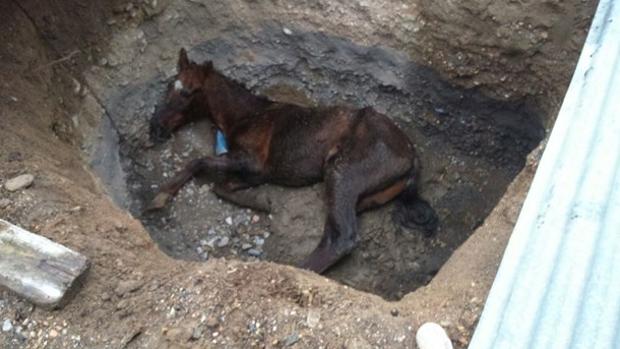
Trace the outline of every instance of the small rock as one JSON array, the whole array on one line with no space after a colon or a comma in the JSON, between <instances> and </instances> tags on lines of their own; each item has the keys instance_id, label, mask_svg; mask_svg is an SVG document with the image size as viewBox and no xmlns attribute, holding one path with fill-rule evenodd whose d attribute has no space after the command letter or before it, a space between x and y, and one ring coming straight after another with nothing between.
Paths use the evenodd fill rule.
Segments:
<instances>
[{"instance_id":1,"label":"small rock","mask_svg":"<svg viewBox=\"0 0 620 349\"><path fill-rule=\"evenodd\" d=\"M221 248L224 247L226 247L229 243L229 238L226 236L224 236L220 238L217 243L217 246Z\"/></svg>"},{"instance_id":2,"label":"small rock","mask_svg":"<svg viewBox=\"0 0 620 349\"><path fill-rule=\"evenodd\" d=\"M207 240L201 239L199 242L200 245L203 246L203 247L208 245L208 244Z\"/></svg>"},{"instance_id":3,"label":"small rock","mask_svg":"<svg viewBox=\"0 0 620 349\"><path fill-rule=\"evenodd\" d=\"M258 257L262 255L262 251L252 248L247 251L248 255L255 257Z\"/></svg>"},{"instance_id":4,"label":"small rock","mask_svg":"<svg viewBox=\"0 0 620 349\"><path fill-rule=\"evenodd\" d=\"M399 315L399 310L395 308L393 309L392 309L390 313L391 313L391 315L395 317Z\"/></svg>"},{"instance_id":5,"label":"small rock","mask_svg":"<svg viewBox=\"0 0 620 349\"><path fill-rule=\"evenodd\" d=\"M51 329L49 333L49 337L52 338L54 338L58 336L58 332L56 330L52 329Z\"/></svg>"},{"instance_id":6,"label":"small rock","mask_svg":"<svg viewBox=\"0 0 620 349\"><path fill-rule=\"evenodd\" d=\"M0 209L3 209L9 206L11 202L9 201L11 200L5 199L0 199Z\"/></svg>"},{"instance_id":7,"label":"small rock","mask_svg":"<svg viewBox=\"0 0 620 349\"><path fill-rule=\"evenodd\" d=\"M77 95L79 95L80 92L82 87L81 86L80 82L74 78L72 78L72 81L74 85L74 93Z\"/></svg>"},{"instance_id":8,"label":"small rock","mask_svg":"<svg viewBox=\"0 0 620 349\"><path fill-rule=\"evenodd\" d=\"M292 30L288 29L290 28L283 27L283 29L282 29L284 34L287 35L291 35L293 34Z\"/></svg>"},{"instance_id":9,"label":"small rock","mask_svg":"<svg viewBox=\"0 0 620 349\"><path fill-rule=\"evenodd\" d=\"M206 242L206 244L202 246L208 246L210 248L214 248L219 238L217 237L215 237Z\"/></svg>"},{"instance_id":10,"label":"small rock","mask_svg":"<svg viewBox=\"0 0 620 349\"><path fill-rule=\"evenodd\" d=\"M4 186L6 190L13 192L22 189L29 187L33 183L34 179L34 176L30 174L24 174L11 179L6 182Z\"/></svg>"},{"instance_id":11,"label":"small rock","mask_svg":"<svg viewBox=\"0 0 620 349\"><path fill-rule=\"evenodd\" d=\"M310 309L307 314L306 321L307 326L311 328L315 328L318 324L320 320L320 313L318 310L314 309Z\"/></svg>"},{"instance_id":12,"label":"small rock","mask_svg":"<svg viewBox=\"0 0 620 349\"><path fill-rule=\"evenodd\" d=\"M447 115L448 113L446 109L441 107L435 107L434 109L437 114L442 115Z\"/></svg>"},{"instance_id":13,"label":"small rock","mask_svg":"<svg viewBox=\"0 0 620 349\"><path fill-rule=\"evenodd\" d=\"M416 343L420 349L453 349L452 343L449 338L444 329L439 325L435 323L431 322L427 322L421 326L418 330L416 334Z\"/></svg>"},{"instance_id":14,"label":"small rock","mask_svg":"<svg viewBox=\"0 0 620 349\"><path fill-rule=\"evenodd\" d=\"M212 315L206 319L206 326L210 328L214 328L218 326L219 322L216 316Z\"/></svg>"},{"instance_id":15,"label":"small rock","mask_svg":"<svg viewBox=\"0 0 620 349\"><path fill-rule=\"evenodd\" d=\"M260 221L260 217L257 215L253 215L251 219L251 222L254 224L258 223Z\"/></svg>"},{"instance_id":16,"label":"small rock","mask_svg":"<svg viewBox=\"0 0 620 349\"><path fill-rule=\"evenodd\" d=\"M166 334L167 336L175 341L182 342L184 342L191 339L193 335L193 331L185 326L180 326L182 327L173 328L168 330Z\"/></svg>"},{"instance_id":17,"label":"small rock","mask_svg":"<svg viewBox=\"0 0 620 349\"><path fill-rule=\"evenodd\" d=\"M253 245L249 243L244 243L241 245L241 249L245 251L246 250L248 250L253 247Z\"/></svg>"},{"instance_id":18,"label":"small rock","mask_svg":"<svg viewBox=\"0 0 620 349\"><path fill-rule=\"evenodd\" d=\"M101 299L104 301L109 301L111 299L111 295L109 293L105 292L104 291L101 295Z\"/></svg>"},{"instance_id":19,"label":"small rock","mask_svg":"<svg viewBox=\"0 0 620 349\"><path fill-rule=\"evenodd\" d=\"M259 246L257 247L263 246L265 241L264 238L258 237L260 236L255 236L254 238L254 242L256 246Z\"/></svg>"},{"instance_id":20,"label":"small rock","mask_svg":"<svg viewBox=\"0 0 620 349\"><path fill-rule=\"evenodd\" d=\"M231 225L233 225L233 221L232 216L231 218L230 216L225 219L226 224Z\"/></svg>"},{"instance_id":21,"label":"small rock","mask_svg":"<svg viewBox=\"0 0 620 349\"><path fill-rule=\"evenodd\" d=\"M121 297L128 293L137 291L137 290L141 288L144 283L143 281L139 280L129 280L125 281L120 281L115 291L115 293L120 297Z\"/></svg>"},{"instance_id":22,"label":"small rock","mask_svg":"<svg viewBox=\"0 0 620 349\"><path fill-rule=\"evenodd\" d=\"M465 345L466 347L469 343L468 339L464 336L460 336L458 340L459 344L460 344L465 347Z\"/></svg>"},{"instance_id":23,"label":"small rock","mask_svg":"<svg viewBox=\"0 0 620 349\"><path fill-rule=\"evenodd\" d=\"M300 339L299 334L296 332L295 332L284 338L283 342L284 346L291 346L298 342Z\"/></svg>"},{"instance_id":24,"label":"small rock","mask_svg":"<svg viewBox=\"0 0 620 349\"><path fill-rule=\"evenodd\" d=\"M196 326L193 331L190 339L193 340L197 340L201 338L203 334L204 330L205 329L201 326Z\"/></svg>"},{"instance_id":25,"label":"small rock","mask_svg":"<svg viewBox=\"0 0 620 349\"><path fill-rule=\"evenodd\" d=\"M13 328L13 326L10 320L9 319L5 319L2 326L2 331L4 332L8 332L12 330Z\"/></svg>"},{"instance_id":26,"label":"small rock","mask_svg":"<svg viewBox=\"0 0 620 349\"><path fill-rule=\"evenodd\" d=\"M452 325L453 325L451 321L447 320L441 320L439 324L443 327L445 328L452 327Z\"/></svg>"},{"instance_id":27,"label":"small rock","mask_svg":"<svg viewBox=\"0 0 620 349\"><path fill-rule=\"evenodd\" d=\"M199 246L199 247L196 248L196 251L199 255L203 253L204 252L203 248Z\"/></svg>"}]
</instances>

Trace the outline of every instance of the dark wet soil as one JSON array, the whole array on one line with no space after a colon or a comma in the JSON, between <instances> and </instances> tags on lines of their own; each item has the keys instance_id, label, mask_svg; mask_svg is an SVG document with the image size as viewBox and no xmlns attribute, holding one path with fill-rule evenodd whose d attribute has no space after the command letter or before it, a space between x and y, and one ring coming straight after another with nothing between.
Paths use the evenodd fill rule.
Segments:
<instances>
[{"instance_id":1,"label":"dark wet soil","mask_svg":"<svg viewBox=\"0 0 620 349\"><path fill-rule=\"evenodd\" d=\"M388 299L396 299L428 282L452 253L484 220L524 164L525 157L541 140L544 133L535 108L522 102L506 102L489 99L474 90L457 89L442 81L432 70L411 62L405 54L384 47L364 47L340 38L290 28L290 35L274 25L256 33L232 30L226 35L189 48L191 58L197 61L212 60L216 68L255 91L281 101L312 105L336 105L371 106L393 118L410 136L417 148L423 164L422 193L434 206L440 217L440 230L434 238L424 238L420 231L410 231L394 224L391 218L392 204L360 216L361 242L353 254L328 272L327 276L356 288L378 294ZM166 253L176 258L202 260L216 256L246 259L257 258L295 265L314 248L321 236L325 211L322 185L296 189L266 186L255 189L267 192L276 206L272 215L260 215L221 201L211 192L209 184L198 179L185 186L169 207L155 214L144 214L143 209L162 183L191 159L213 153L213 129L208 121L200 121L183 128L166 144L152 148L148 140L148 121L171 75L178 46L167 44L168 52L158 52L167 59L166 70L146 79L132 81L130 75L115 74L113 88L99 89L99 98L111 121L104 129L99 147L113 149L118 145L121 155L120 168L103 163L96 168L115 199L143 221L153 238ZM158 33L153 24L145 24L142 29L149 43L158 40ZM156 64L158 57L135 57L127 65ZM121 142L104 135L117 133Z\"/></svg>"}]
</instances>

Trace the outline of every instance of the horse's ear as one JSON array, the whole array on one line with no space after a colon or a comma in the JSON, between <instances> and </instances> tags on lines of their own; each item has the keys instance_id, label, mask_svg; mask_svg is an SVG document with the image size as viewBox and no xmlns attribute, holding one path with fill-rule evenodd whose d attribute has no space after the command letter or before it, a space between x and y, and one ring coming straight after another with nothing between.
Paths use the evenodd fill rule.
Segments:
<instances>
[{"instance_id":1,"label":"horse's ear","mask_svg":"<svg viewBox=\"0 0 620 349\"><path fill-rule=\"evenodd\" d=\"M178 66L178 71L180 71L184 70L189 67L190 63L185 48L181 48L179 53Z\"/></svg>"}]
</instances>

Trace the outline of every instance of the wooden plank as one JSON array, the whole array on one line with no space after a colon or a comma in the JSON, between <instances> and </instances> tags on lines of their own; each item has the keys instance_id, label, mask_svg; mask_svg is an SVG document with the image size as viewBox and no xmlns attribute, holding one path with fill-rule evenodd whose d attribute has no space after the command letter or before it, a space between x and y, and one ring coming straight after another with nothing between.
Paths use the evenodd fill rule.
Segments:
<instances>
[{"instance_id":1,"label":"wooden plank","mask_svg":"<svg viewBox=\"0 0 620 349\"><path fill-rule=\"evenodd\" d=\"M0 219L0 285L33 302L38 305L50 308L57 308L63 306L76 289L89 267L89 262L86 257L46 238L32 233L10 223Z\"/></svg>"}]
</instances>

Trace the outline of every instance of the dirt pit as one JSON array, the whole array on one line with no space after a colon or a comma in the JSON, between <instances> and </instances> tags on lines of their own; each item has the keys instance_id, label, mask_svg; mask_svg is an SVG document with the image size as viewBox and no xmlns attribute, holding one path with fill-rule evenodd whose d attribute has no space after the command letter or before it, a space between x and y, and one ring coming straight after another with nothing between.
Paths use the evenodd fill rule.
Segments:
<instances>
[{"instance_id":1,"label":"dirt pit","mask_svg":"<svg viewBox=\"0 0 620 349\"><path fill-rule=\"evenodd\" d=\"M496 101L478 93L452 87L430 69L410 61L405 53L379 46L361 46L343 38L293 28L283 28L273 23L257 31L233 30L220 37L189 47L190 57L197 62L212 60L216 68L255 91L276 100L306 105L351 105L357 107L372 106L393 118L415 143L423 163L422 195L430 200L440 217L440 229L435 237L428 239L419 231L409 231L393 223L391 217L392 205L361 215L359 248L325 275L344 284L393 300L429 282L452 253L484 220L524 164L526 155L538 144L544 135L541 119L533 107L520 102ZM163 251L172 257L191 260L206 260L211 257L267 260L296 266L319 243L326 214L322 184L300 189L265 186L254 189L265 193L275 205L270 215L258 214L221 201L210 191L210 185L199 178L184 187L171 205L162 212L143 213L159 186L192 159L213 153L213 128L207 120L185 126L165 145L153 147L148 138L148 123L174 71L178 45L164 45L164 49L147 51L125 63L111 77L106 68L111 62L102 61L103 68L93 70L87 81L90 86L99 86L104 78L109 86L96 93L111 121L102 126L99 147L108 151L94 153L95 168L118 203L140 219ZM153 24L146 24L126 35L156 46L161 42L181 35L182 28L159 36ZM145 77L136 72L151 65L164 67L165 71ZM102 154L118 150L122 157L101 159Z\"/></svg>"},{"instance_id":2,"label":"dirt pit","mask_svg":"<svg viewBox=\"0 0 620 349\"><path fill-rule=\"evenodd\" d=\"M550 129L566 89L597 1L519 1L301 0L293 2L242 0L219 1L117 0L0 1L0 185L21 174L33 174L33 186L12 193L0 187L0 217L85 254L93 265L79 292L62 310L49 311L0 289L0 322L10 330L0 332L1 348L415 348L415 331L428 320L443 325L457 349L468 345L535 170L542 146L526 155ZM289 266L298 263L319 241L325 215L322 185L297 189L267 186L257 187L276 203L270 218L219 201L201 177L189 183L167 209L152 217L141 213L159 185L190 159L212 153L212 127L206 120L183 128L168 143L154 148L147 142L148 122L167 82L174 76L179 47L187 47L193 60L213 60L217 68L257 92L275 99L302 104L372 106L392 117L412 138L423 160L422 194L431 201L441 217L441 229L432 240L392 224L391 205L361 215L361 245L324 277Z\"/></svg>"}]
</instances>

